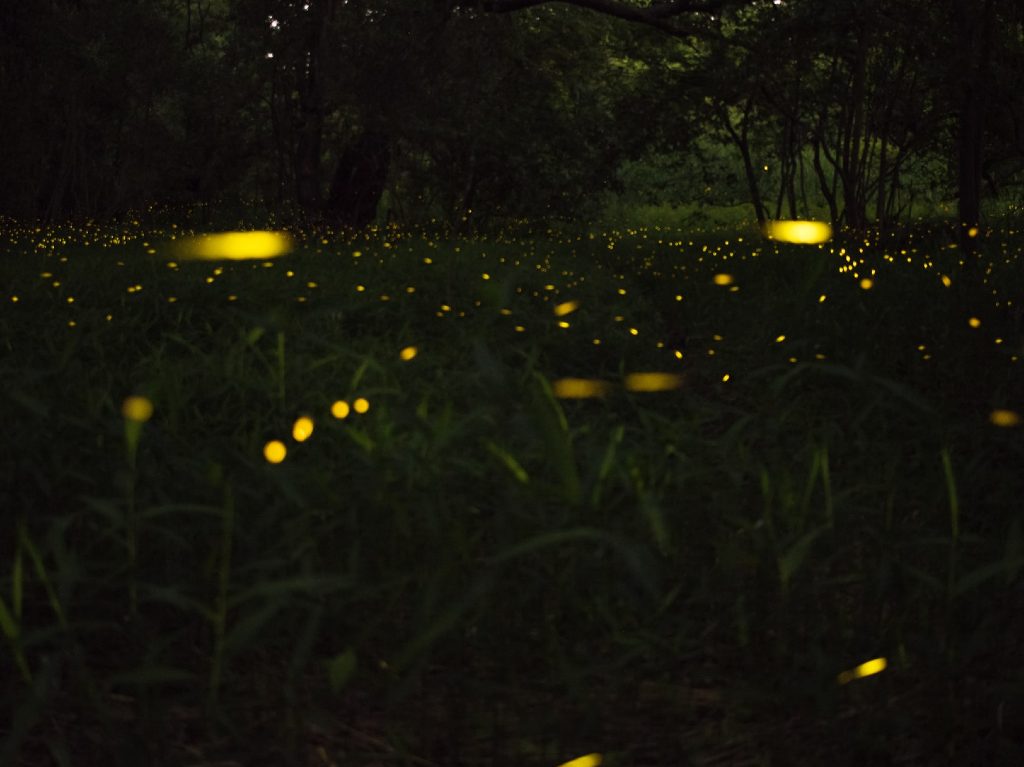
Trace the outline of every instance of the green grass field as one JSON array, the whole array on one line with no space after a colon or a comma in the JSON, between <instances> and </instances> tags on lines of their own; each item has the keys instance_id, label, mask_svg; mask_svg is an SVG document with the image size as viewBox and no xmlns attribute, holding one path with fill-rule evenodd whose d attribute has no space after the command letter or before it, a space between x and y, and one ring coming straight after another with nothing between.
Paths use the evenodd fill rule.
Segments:
<instances>
[{"instance_id":1,"label":"green grass field","mask_svg":"<svg viewBox=\"0 0 1024 767\"><path fill-rule=\"evenodd\" d=\"M979 261L966 268L945 237L923 227L900 241L837 239L821 247L768 244L750 231L528 231L451 242L389 230L354 239L299 233L295 252L270 261L178 261L171 240L185 231L141 226L21 228L6 221L0 246L0 378L3 392L0 505L0 765L556 765L596 752L606 765L1014 764L1024 759L1024 441L1016 421L1024 409L1022 233L1006 228L986 233ZM878 657L886 668L868 677L849 672Z\"/></svg>"}]
</instances>

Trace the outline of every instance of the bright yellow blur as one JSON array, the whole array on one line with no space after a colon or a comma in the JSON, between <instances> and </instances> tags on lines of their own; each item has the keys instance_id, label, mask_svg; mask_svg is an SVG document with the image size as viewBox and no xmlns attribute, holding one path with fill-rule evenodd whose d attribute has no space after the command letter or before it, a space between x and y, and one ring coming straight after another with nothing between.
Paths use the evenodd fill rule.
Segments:
<instances>
[{"instance_id":1,"label":"bright yellow blur","mask_svg":"<svg viewBox=\"0 0 1024 767\"><path fill-rule=\"evenodd\" d=\"M597 767L602 764L603 759L601 754L597 753L592 753L566 762L558 767Z\"/></svg>"},{"instance_id":2,"label":"bright yellow blur","mask_svg":"<svg viewBox=\"0 0 1024 767\"><path fill-rule=\"evenodd\" d=\"M554 308L554 314L560 317L571 313L577 309L579 305L578 301L573 300L558 304Z\"/></svg>"},{"instance_id":3,"label":"bright yellow blur","mask_svg":"<svg viewBox=\"0 0 1024 767\"><path fill-rule=\"evenodd\" d=\"M716 285L725 286L733 284L734 279L732 275L724 273L714 275L714 282Z\"/></svg>"},{"instance_id":4,"label":"bright yellow blur","mask_svg":"<svg viewBox=\"0 0 1024 767\"><path fill-rule=\"evenodd\" d=\"M287 449L284 443L278 440L273 440L266 443L264 450L264 456L267 461L273 464L281 463L284 459L287 453Z\"/></svg>"},{"instance_id":5,"label":"bright yellow blur","mask_svg":"<svg viewBox=\"0 0 1024 767\"><path fill-rule=\"evenodd\" d=\"M362 414L367 412L370 408L370 404L368 400L364 398L357 398L353 404L353 409L358 413Z\"/></svg>"},{"instance_id":6,"label":"bright yellow blur","mask_svg":"<svg viewBox=\"0 0 1024 767\"><path fill-rule=\"evenodd\" d=\"M298 442L302 442L306 440L312 435L314 428L314 423L312 419L307 416L302 416L297 419L293 425L292 434L293 438Z\"/></svg>"},{"instance_id":7,"label":"bright yellow blur","mask_svg":"<svg viewBox=\"0 0 1024 767\"><path fill-rule=\"evenodd\" d=\"M1014 411L1003 409L996 409L991 412L990 416L990 420L994 425L1004 427L1011 427L1020 424L1020 416Z\"/></svg>"},{"instance_id":8,"label":"bright yellow blur","mask_svg":"<svg viewBox=\"0 0 1024 767\"><path fill-rule=\"evenodd\" d=\"M122 414L126 419L142 423L147 421L151 418L153 411L153 406L151 402L148 398L140 396L130 396L124 400L122 407Z\"/></svg>"},{"instance_id":9,"label":"bright yellow blur","mask_svg":"<svg viewBox=\"0 0 1024 767\"><path fill-rule=\"evenodd\" d=\"M764 231L766 237L777 241L801 244L818 244L823 243L831 239L832 233L831 226L827 223L815 221L781 220L765 222Z\"/></svg>"},{"instance_id":10,"label":"bright yellow blur","mask_svg":"<svg viewBox=\"0 0 1024 767\"><path fill-rule=\"evenodd\" d=\"M552 391L557 398L577 399L582 398L601 397L606 395L610 387L608 383L595 379L571 378L563 378L552 382Z\"/></svg>"},{"instance_id":11,"label":"bright yellow blur","mask_svg":"<svg viewBox=\"0 0 1024 767\"><path fill-rule=\"evenodd\" d=\"M403 348L400 352L400 358L404 361L409 361L416 357L418 349L414 346L410 346Z\"/></svg>"},{"instance_id":12,"label":"bright yellow blur","mask_svg":"<svg viewBox=\"0 0 1024 767\"><path fill-rule=\"evenodd\" d=\"M879 673L885 669L887 665L887 660L883 656L863 663L852 669L843 672L838 675L838 684L845 684L855 679L866 677Z\"/></svg>"},{"instance_id":13,"label":"bright yellow blur","mask_svg":"<svg viewBox=\"0 0 1024 767\"><path fill-rule=\"evenodd\" d=\"M640 391L645 392L664 391L679 388L682 384L682 376L677 374L661 373L635 373L626 375L624 381L625 389L632 391Z\"/></svg>"},{"instance_id":14,"label":"bright yellow blur","mask_svg":"<svg viewBox=\"0 0 1024 767\"><path fill-rule=\"evenodd\" d=\"M338 419L344 419L350 414L350 407L346 401L342 400L338 400L332 404L331 412L334 417Z\"/></svg>"},{"instance_id":15,"label":"bright yellow blur","mask_svg":"<svg viewBox=\"0 0 1024 767\"><path fill-rule=\"evenodd\" d=\"M228 232L204 235L186 240L179 247L180 258L206 260L241 260L274 258L288 253L292 248L292 239L287 233L270 231L253 231L249 232Z\"/></svg>"}]
</instances>

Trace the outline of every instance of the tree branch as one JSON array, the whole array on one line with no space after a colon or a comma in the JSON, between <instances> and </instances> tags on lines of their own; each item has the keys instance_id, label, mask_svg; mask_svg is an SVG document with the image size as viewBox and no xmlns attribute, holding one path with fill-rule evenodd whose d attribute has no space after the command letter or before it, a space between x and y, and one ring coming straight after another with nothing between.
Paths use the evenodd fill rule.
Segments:
<instances>
[{"instance_id":1,"label":"tree branch","mask_svg":"<svg viewBox=\"0 0 1024 767\"><path fill-rule=\"evenodd\" d=\"M608 15L632 21L646 23L688 13L712 13L729 4L731 0L673 0L665 2L658 2L650 6L640 7L618 0L481 0L480 5L486 11L499 13L510 12L552 2L560 2L585 8Z\"/></svg>"},{"instance_id":2,"label":"tree branch","mask_svg":"<svg viewBox=\"0 0 1024 767\"><path fill-rule=\"evenodd\" d=\"M455 0L459 4L493 13L507 13L556 2L586 9L613 17L655 28L666 34L684 38L703 33L695 28L669 21L675 17L716 12L728 6L748 4L754 0L663 0L647 6L637 6L623 0Z\"/></svg>"}]
</instances>

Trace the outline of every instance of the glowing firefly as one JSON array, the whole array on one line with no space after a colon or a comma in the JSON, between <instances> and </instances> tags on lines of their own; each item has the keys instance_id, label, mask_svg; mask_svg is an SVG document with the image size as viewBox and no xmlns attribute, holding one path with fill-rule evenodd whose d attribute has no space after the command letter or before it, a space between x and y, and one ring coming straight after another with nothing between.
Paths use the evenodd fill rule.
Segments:
<instances>
[{"instance_id":1,"label":"glowing firefly","mask_svg":"<svg viewBox=\"0 0 1024 767\"><path fill-rule=\"evenodd\" d=\"M831 239L832 233L831 226L823 222L804 220L780 220L766 222L764 226L764 235L770 239L785 242L801 244L818 244L823 243Z\"/></svg>"}]
</instances>

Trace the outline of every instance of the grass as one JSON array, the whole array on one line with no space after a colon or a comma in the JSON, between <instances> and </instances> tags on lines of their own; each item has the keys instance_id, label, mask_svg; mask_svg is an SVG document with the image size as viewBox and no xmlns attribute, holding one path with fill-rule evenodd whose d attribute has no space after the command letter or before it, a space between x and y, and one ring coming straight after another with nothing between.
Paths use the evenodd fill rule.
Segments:
<instances>
[{"instance_id":1,"label":"grass","mask_svg":"<svg viewBox=\"0 0 1024 767\"><path fill-rule=\"evenodd\" d=\"M994 423L1022 411L1021 235L1008 226L987 234L980 263L966 269L941 236L922 228L896 243L839 239L820 248L765 244L751 235L659 229L556 233L536 229L452 242L387 229L354 239L328 233L306 236L293 254L273 261L176 263L168 242L182 229L108 226L24 228L5 222L0 326L3 423L0 612L3 764L248 764L555 765L596 752L606 765L1014 763L1022 757L1024 603L1020 429ZM603 381L603 397L567 398L565 378ZM660 391L637 391L637 372L667 373ZM885 671L862 679L847 671L885 657ZM130 396L152 403L149 419L123 409ZM263 455L275 439L288 451L279 464ZM302 415L313 422L308 439L292 433Z\"/></svg>"}]
</instances>

